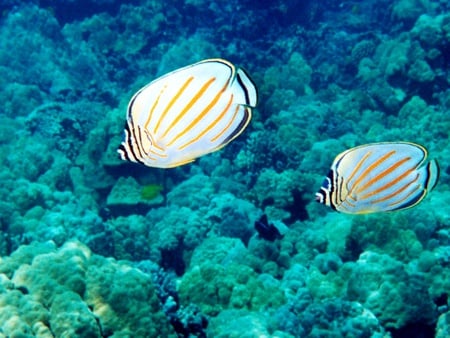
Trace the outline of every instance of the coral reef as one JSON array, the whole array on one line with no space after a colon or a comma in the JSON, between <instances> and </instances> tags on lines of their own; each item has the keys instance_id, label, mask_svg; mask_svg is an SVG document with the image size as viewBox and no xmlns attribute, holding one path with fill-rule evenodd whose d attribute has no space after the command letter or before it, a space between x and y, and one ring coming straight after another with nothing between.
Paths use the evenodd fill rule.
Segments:
<instances>
[{"instance_id":1,"label":"coral reef","mask_svg":"<svg viewBox=\"0 0 450 338\"><path fill-rule=\"evenodd\" d=\"M244 265L234 264L230 264L226 266L205 263L194 267L185 274L181 280L179 287L180 302L197 304L205 314L216 316L223 309L244 309L258 311L267 308L278 308L284 301L283 292L274 286L265 285L252 270L252 269Z\"/></svg>"},{"instance_id":2,"label":"coral reef","mask_svg":"<svg viewBox=\"0 0 450 338\"><path fill-rule=\"evenodd\" d=\"M254 2L231 0L223 3L198 0L153 1L81 0L4 0L0 5L0 67L3 104L0 110L0 302L0 336L9 337L176 337L294 337L343 336L354 337L449 336L450 250L450 146L450 92L449 88L450 4L439 0L287 1ZM191 164L166 171L146 168L119 161L116 150L121 141L128 103L134 92L161 74L202 59L223 57L247 69L259 89L260 102L245 133L230 145ZM313 198L333 158L340 152L363 143L399 140L423 144L440 163L441 175L438 185L421 204L404 212L350 217L325 210ZM253 225L265 213L270 224L283 227L283 235L268 241L258 234Z\"/></svg>"},{"instance_id":3,"label":"coral reef","mask_svg":"<svg viewBox=\"0 0 450 338\"><path fill-rule=\"evenodd\" d=\"M21 247L0 263L2 291L0 295L2 310L0 314L2 333L8 336L29 335L47 337L55 336L90 337L131 335L138 337L146 337L175 336L160 307L151 276L127 264L93 254L87 247L78 242L66 242L59 250L53 242L44 242Z\"/></svg>"}]
</instances>

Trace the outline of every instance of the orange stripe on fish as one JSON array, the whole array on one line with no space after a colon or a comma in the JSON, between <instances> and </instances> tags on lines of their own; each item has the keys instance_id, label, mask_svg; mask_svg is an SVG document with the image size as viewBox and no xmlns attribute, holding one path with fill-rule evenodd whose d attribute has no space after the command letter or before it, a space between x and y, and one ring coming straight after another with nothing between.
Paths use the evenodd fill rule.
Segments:
<instances>
[{"instance_id":1,"label":"orange stripe on fish","mask_svg":"<svg viewBox=\"0 0 450 338\"><path fill-rule=\"evenodd\" d=\"M209 132L220 122L221 122L226 113L229 109L233 100L233 96L231 95L226 106L225 107L216 119L214 120L212 124L208 125L204 130L195 137L188 142L180 146L179 149L182 150L206 135Z\"/></svg>"},{"instance_id":2,"label":"orange stripe on fish","mask_svg":"<svg viewBox=\"0 0 450 338\"><path fill-rule=\"evenodd\" d=\"M191 162L199 157L218 150L242 133L250 121L252 109L257 105L258 95L256 87L247 72L222 59L209 59L171 72L151 82L139 90L132 98L128 106L124 140L119 147L118 151L122 159L160 168L170 168Z\"/></svg>"}]
</instances>

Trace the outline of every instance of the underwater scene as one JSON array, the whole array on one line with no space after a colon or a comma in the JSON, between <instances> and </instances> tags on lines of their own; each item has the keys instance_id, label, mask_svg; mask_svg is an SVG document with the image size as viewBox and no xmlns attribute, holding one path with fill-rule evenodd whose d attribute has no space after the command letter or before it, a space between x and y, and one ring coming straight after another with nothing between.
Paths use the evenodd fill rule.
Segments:
<instances>
[{"instance_id":1,"label":"underwater scene","mask_svg":"<svg viewBox=\"0 0 450 338\"><path fill-rule=\"evenodd\" d=\"M191 337L252 338L343 337L450 338L450 3L446 0L365 0L355 1L269 0L263 1L141 0L2 0L0 6L0 80L3 105L0 110L0 338L53 337Z\"/></svg>"}]
</instances>

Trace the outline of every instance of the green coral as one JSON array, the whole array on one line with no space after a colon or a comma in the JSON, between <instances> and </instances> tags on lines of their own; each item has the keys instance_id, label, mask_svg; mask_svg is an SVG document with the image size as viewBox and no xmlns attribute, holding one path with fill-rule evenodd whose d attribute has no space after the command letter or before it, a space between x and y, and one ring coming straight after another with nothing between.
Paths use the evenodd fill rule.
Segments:
<instances>
[{"instance_id":1,"label":"green coral","mask_svg":"<svg viewBox=\"0 0 450 338\"><path fill-rule=\"evenodd\" d=\"M247 311L245 310L233 310L224 310L216 318L211 318L210 323L208 326L208 336L219 338L260 338L264 337L279 338L293 338L294 336L284 332L277 331L271 332L270 328L269 319L270 319L268 314Z\"/></svg>"},{"instance_id":2,"label":"green coral","mask_svg":"<svg viewBox=\"0 0 450 338\"><path fill-rule=\"evenodd\" d=\"M91 306L94 314L99 317L103 332L116 332L116 334L128 335L132 334L135 337L154 337L169 336L170 330L165 316L160 309L160 304L155 292L151 276L125 264L115 262L100 256L94 256L91 260L92 267L87 271L86 282L87 288L85 298L85 302Z\"/></svg>"},{"instance_id":3,"label":"green coral","mask_svg":"<svg viewBox=\"0 0 450 338\"><path fill-rule=\"evenodd\" d=\"M66 336L94 338L101 336L101 332L98 326L95 316L93 316L87 305L78 294L68 291L60 294L55 297L50 310L51 318L49 322L53 333L58 337ZM77 325L73 325L76 321Z\"/></svg>"},{"instance_id":4,"label":"green coral","mask_svg":"<svg viewBox=\"0 0 450 338\"><path fill-rule=\"evenodd\" d=\"M160 305L152 281L151 276L126 264L92 254L87 247L78 242L68 242L59 249L50 242L21 247L10 256L0 261L0 331L7 336L12 337L38 336L43 337L57 336L84 337L99 337L107 332L109 336L158 337L171 337L172 330L165 316L160 309Z\"/></svg>"},{"instance_id":5,"label":"green coral","mask_svg":"<svg viewBox=\"0 0 450 338\"><path fill-rule=\"evenodd\" d=\"M240 239L236 238L222 237L209 237L204 240L193 252L190 262L190 266L193 267L201 265L205 262L209 262L211 264L223 264L231 262L243 263L249 260L249 252Z\"/></svg>"},{"instance_id":6,"label":"green coral","mask_svg":"<svg viewBox=\"0 0 450 338\"><path fill-rule=\"evenodd\" d=\"M424 83L433 81L435 79L435 75L432 69L428 63L426 61L422 60L416 60L411 64L407 74L409 78L418 82L424 82Z\"/></svg>"},{"instance_id":7,"label":"green coral","mask_svg":"<svg viewBox=\"0 0 450 338\"><path fill-rule=\"evenodd\" d=\"M450 294L450 267L448 266L449 256L449 247L444 246L439 248L438 248L431 253L427 253L427 257L428 256L432 255L432 258L428 257L428 264L429 270L426 274L426 279L429 286L429 291L430 295L434 300L443 295ZM424 257L420 256L419 265L422 269L424 266ZM434 265L430 265L431 262Z\"/></svg>"},{"instance_id":8,"label":"green coral","mask_svg":"<svg viewBox=\"0 0 450 338\"><path fill-rule=\"evenodd\" d=\"M286 65L278 66L272 66L267 69L264 74L264 79L262 89L263 92L271 93L277 88L294 90L297 95L302 95L312 90L309 87L312 74L312 68L307 63L303 56L297 52L293 52Z\"/></svg>"},{"instance_id":9,"label":"green coral","mask_svg":"<svg viewBox=\"0 0 450 338\"><path fill-rule=\"evenodd\" d=\"M163 189L162 185L152 184L146 186L142 188L134 178L130 177L120 177L117 181L107 198L107 205L112 208L123 209L134 209L137 205L150 206L155 206L163 203L163 197L160 193Z\"/></svg>"},{"instance_id":10,"label":"green coral","mask_svg":"<svg viewBox=\"0 0 450 338\"><path fill-rule=\"evenodd\" d=\"M331 271L325 274L320 272L317 268L310 269L307 281L307 287L314 299L321 300L332 298L341 297L345 294L346 290L346 282L344 278L337 273L333 271Z\"/></svg>"},{"instance_id":11,"label":"green coral","mask_svg":"<svg viewBox=\"0 0 450 338\"><path fill-rule=\"evenodd\" d=\"M433 12L437 5L438 4L428 0L398 0L393 4L392 9L392 16L396 19L407 22L413 21L417 18L424 13L429 12Z\"/></svg>"},{"instance_id":12,"label":"green coral","mask_svg":"<svg viewBox=\"0 0 450 338\"><path fill-rule=\"evenodd\" d=\"M450 40L450 36L448 34L448 26L446 26L450 20L450 14L446 13L448 14L443 15L439 15L435 17L425 14L421 15L416 22L411 32L413 36L418 38L421 43L426 46L435 47L441 47L439 46Z\"/></svg>"},{"instance_id":13,"label":"green coral","mask_svg":"<svg viewBox=\"0 0 450 338\"><path fill-rule=\"evenodd\" d=\"M446 338L450 336L450 311L447 311L447 312L440 315L438 321L436 328L436 333L435 337L438 338Z\"/></svg>"},{"instance_id":14,"label":"green coral","mask_svg":"<svg viewBox=\"0 0 450 338\"><path fill-rule=\"evenodd\" d=\"M423 249L423 246L416 234L411 228L412 223L407 215L402 212L397 214L390 214L363 216L353 219L351 232L347 239L347 249L355 251L361 250L362 251L370 250L377 251L382 251L389 254L393 258L403 261L408 261L419 256Z\"/></svg>"},{"instance_id":15,"label":"green coral","mask_svg":"<svg viewBox=\"0 0 450 338\"><path fill-rule=\"evenodd\" d=\"M272 169L266 168L261 171L251 192L260 206L265 205L273 205L275 208L288 210L293 205L294 201L293 190L303 191L307 190L306 186L311 182L311 177L297 170L289 169L279 173ZM270 214L268 218L272 218Z\"/></svg>"},{"instance_id":16,"label":"green coral","mask_svg":"<svg viewBox=\"0 0 450 338\"><path fill-rule=\"evenodd\" d=\"M380 44L377 49L375 56L375 60L379 62L378 70L381 70L382 74L388 77L404 71L407 67L410 60L409 56L409 52L411 48L411 41L407 39L402 40L398 39L396 40L388 40Z\"/></svg>"},{"instance_id":17,"label":"green coral","mask_svg":"<svg viewBox=\"0 0 450 338\"><path fill-rule=\"evenodd\" d=\"M194 303L200 307L203 313L214 316L224 309L244 309L258 311L268 308L275 308L280 306L286 301L282 291L278 288L271 286L266 286L258 279L258 275L249 267L241 264L232 264L225 266L214 264L205 263L194 267L185 274L181 279L178 290L181 302L185 304Z\"/></svg>"},{"instance_id":18,"label":"green coral","mask_svg":"<svg viewBox=\"0 0 450 338\"><path fill-rule=\"evenodd\" d=\"M363 304L376 315L383 325L388 328L400 328L411 322L421 321L431 323L435 315L435 305L431 299L429 294L426 276L422 273L405 266L400 262L387 255L382 255L369 251L362 254L356 264L352 267L347 286L347 295L350 300L355 300Z\"/></svg>"}]
</instances>

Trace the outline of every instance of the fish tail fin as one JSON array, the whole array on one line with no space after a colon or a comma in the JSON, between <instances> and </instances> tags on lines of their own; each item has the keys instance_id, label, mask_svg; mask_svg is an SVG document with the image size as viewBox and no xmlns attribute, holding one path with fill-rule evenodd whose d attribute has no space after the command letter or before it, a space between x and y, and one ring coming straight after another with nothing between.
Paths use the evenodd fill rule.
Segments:
<instances>
[{"instance_id":1,"label":"fish tail fin","mask_svg":"<svg viewBox=\"0 0 450 338\"><path fill-rule=\"evenodd\" d=\"M426 165L426 174L427 172L425 183L424 185L427 190L430 191L435 187L438 181L440 173L440 169L437 160L433 159Z\"/></svg>"}]
</instances>

